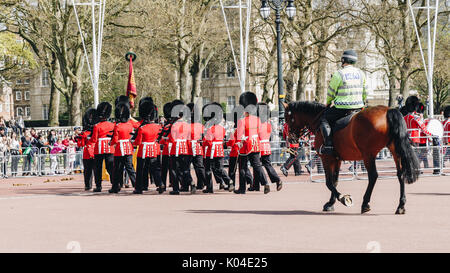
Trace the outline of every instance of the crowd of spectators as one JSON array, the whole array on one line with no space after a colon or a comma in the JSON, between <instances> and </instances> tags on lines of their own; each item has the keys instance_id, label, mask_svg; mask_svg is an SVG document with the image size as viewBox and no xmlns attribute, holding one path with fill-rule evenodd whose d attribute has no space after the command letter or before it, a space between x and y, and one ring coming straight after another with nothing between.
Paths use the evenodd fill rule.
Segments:
<instances>
[{"instance_id":1,"label":"crowd of spectators","mask_svg":"<svg viewBox=\"0 0 450 273\"><path fill-rule=\"evenodd\" d=\"M11 176L19 176L42 175L57 174L67 169L72 170L76 169L81 166L81 148L77 146L76 136L81 133L81 127L76 127L73 129L57 129L49 128L44 129L26 128L21 120L16 120L6 121L0 116L0 175L4 178ZM46 168L46 163L51 166Z\"/></svg>"}]
</instances>

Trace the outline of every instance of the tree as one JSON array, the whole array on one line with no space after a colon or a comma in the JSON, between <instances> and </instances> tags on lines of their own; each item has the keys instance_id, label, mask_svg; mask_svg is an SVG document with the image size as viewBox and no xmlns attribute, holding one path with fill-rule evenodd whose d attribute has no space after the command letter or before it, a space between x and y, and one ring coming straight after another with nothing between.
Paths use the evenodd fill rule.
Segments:
<instances>
[{"instance_id":1,"label":"tree","mask_svg":"<svg viewBox=\"0 0 450 273\"><path fill-rule=\"evenodd\" d=\"M32 52L29 46L25 43L19 39L17 39L16 35L6 32L0 32L0 81L7 81L22 74L27 71L36 67L36 63Z\"/></svg>"}]
</instances>

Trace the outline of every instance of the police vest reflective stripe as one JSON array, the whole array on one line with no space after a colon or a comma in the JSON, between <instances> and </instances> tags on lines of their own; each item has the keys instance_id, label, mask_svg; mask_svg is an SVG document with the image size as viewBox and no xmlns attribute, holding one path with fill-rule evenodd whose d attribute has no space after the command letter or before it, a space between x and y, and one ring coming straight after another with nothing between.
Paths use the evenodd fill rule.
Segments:
<instances>
[{"instance_id":1,"label":"police vest reflective stripe","mask_svg":"<svg viewBox=\"0 0 450 273\"><path fill-rule=\"evenodd\" d=\"M330 88L329 93L333 93L334 90L334 104L336 108L345 109L355 109L364 107L365 76L361 70L352 66L347 66L337 72L341 80L341 85L336 87L337 91Z\"/></svg>"}]
</instances>

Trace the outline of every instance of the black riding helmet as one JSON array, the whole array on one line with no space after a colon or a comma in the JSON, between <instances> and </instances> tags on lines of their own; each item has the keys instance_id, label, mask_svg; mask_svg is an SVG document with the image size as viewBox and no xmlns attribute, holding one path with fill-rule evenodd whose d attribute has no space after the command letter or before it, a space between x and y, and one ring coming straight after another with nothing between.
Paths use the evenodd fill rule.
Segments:
<instances>
[{"instance_id":1,"label":"black riding helmet","mask_svg":"<svg viewBox=\"0 0 450 273\"><path fill-rule=\"evenodd\" d=\"M342 57L341 56L341 61L344 65L344 63L351 64L355 64L357 62L358 58L357 54L353 49L349 49L344 51Z\"/></svg>"}]
</instances>

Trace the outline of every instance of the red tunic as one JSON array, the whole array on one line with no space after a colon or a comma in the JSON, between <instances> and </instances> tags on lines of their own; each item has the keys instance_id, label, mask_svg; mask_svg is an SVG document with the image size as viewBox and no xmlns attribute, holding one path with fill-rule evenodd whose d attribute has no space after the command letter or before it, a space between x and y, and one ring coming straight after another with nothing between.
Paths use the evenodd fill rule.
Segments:
<instances>
[{"instance_id":1,"label":"red tunic","mask_svg":"<svg viewBox=\"0 0 450 273\"><path fill-rule=\"evenodd\" d=\"M190 137L190 124L184 121L180 120L173 124L170 135L169 140L172 144L172 146L170 150L170 155L176 155L174 156L183 155L188 155L189 153L188 141Z\"/></svg>"},{"instance_id":2,"label":"red tunic","mask_svg":"<svg viewBox=\"0 0 450 273\"><path fill-rule=\"evenodd\" d=\"M191 126L190 139L188 145L189 143L189 155L198 156L198 155L203 156L203 150L202 146L200 142L202 138L202 135L204 131L204 126L200 123L192 123Z\"/></svg>"},{"instance_id":3,"label":"red tunic","mask_svg":"<svg viewBox=\"0 0 450 273\"><path fill-rule=\"evenodd\" d=\"M444 143L449 143L450 141L450 118L446 118L448 119L443 121L444 133L443 139Z\"/></svg>"},{"instance_id":4,"label":"red tunic","mask_svg":"<svg viewBox=\"0 0 450 273\"><path fill-rule=\"evenodd\" d=\"M132 155L133 153L133 147L131 141L130 142L131 137L131 133L132 133L134 128L132 123L130 121L123 123L117 123L114 128L113 138L112 138L111 142L111 146L116 145L115 149L114 156L121 156Z\"/></svg>"},{"instance_id":5,"label":"red tunic","mask_svg":"<svg viewBox=\"0 0 450 273\"><path fill-rule=\"evenodd\" d=\"M88 143L88 145L94 145L94 153L95 155L100 154L110 154L113 152L109 143L111 139L108 135L112 135L113 129L114 131L114 123L106 121L104 121L97 124L93 127L93 130L92 135Z\"/></svg>"},{"instance_id":6,"label":"red tunic","mask_svg":"<svg viewBox=\"0 0 450 273\"><path fill-rule=\"evenodd\" d=\"M285 123L283 127L283 137L286 141L286 142L289 147L287 148L297 148L299 147L299 143L294 143L296 144L289 143L288 137L287 137L289 133L289 128L288 123Z\"/></svg>"},{"instance_id":7,"label":"red tunic","mask_svg":"<svg viewBox=\"0 0 450 273\"><path fill-rule=\"evenodd\" d=\"M260 124L260 120L258 117L250 115L239 120L237 126L237 140L240 144L240 148L239 153L245 155L256 152L260 152L260 141L258 132Z\"/></svg>"},{"instance_id":8,"label":"red tunic","mask_svg":"<svg viewBox=\"0 0 450 273\"><path fill-rule=\"evenodd\" d=\"M145 158L149 157L152 158L157 157L160 153L160 147L156 140L162 128L159 124L154 123L150 123L143 126L139 127L136 138L134 142L134 146L139 146L137 157L141 158Z\"/></svg>"},{"instance_id":9,"label":"red tunic","mask_svg":"<svg viewBox=\"0 0 450 273\"><path fill-rule=\"evenodd\" d=\"M213 125L212 127L208 128L204 137L204 145L208 147L207 150L205 147L205 156L211 158L211 159L215 157L224 157L224 152L223 143L225 136L226 131L224 127L220 125Z\"/></svg>"},{"instance_id":10,"label":"red tunic","mask_svg":"<svg viewBox=\"0 0 450 273\"><path fill-rule=\"evenodd\" d=\"M230 135L230 139L228 140L227 145L227 146L232 148L231 149L229 156L232 157L238 157L239 153L239 146L237 142L236 141L237 130L236 129L232 135Z\"/></svg>"},{"instance_id":11,"label":"red tunic","mask_svg":"<svg viewBox=\"0 0 450 273\"><path fill-rule=\"evenodd\" d=\"M422 132L426 134L424 135L430 136L431 134L426 130L426 126L425 125L421 119L419 115L409 114L404 117L410 138L413 143L426 143L426 138L422 138L424 139L422 140L421 133Z\"/></svg>"},{"instance_id":12,"label":"red tunic","mask_svg":"<svg viewBox=\"0 0 450 273\"><path fill-rule=\"evenodd\" d=\"M265 122L260 124L259 131L260 145L260 150L261 156L270 155L271 155L271 151L270 140L272 128L270 122Z\"/></svg>"},{"instance_id":13,"label":"red tunic","mask_svg":"<svg viewBox=\"0 0 450 273\"><path fill-rule=\"evenodd\" d=\"M90 139L91 131L85 131L79 136L81 137L77 142L78 147L83 147L83 155L82 159L93 159L94 157L94 145L92 144L88 144Z\"/></svg>"}]
</instances>

